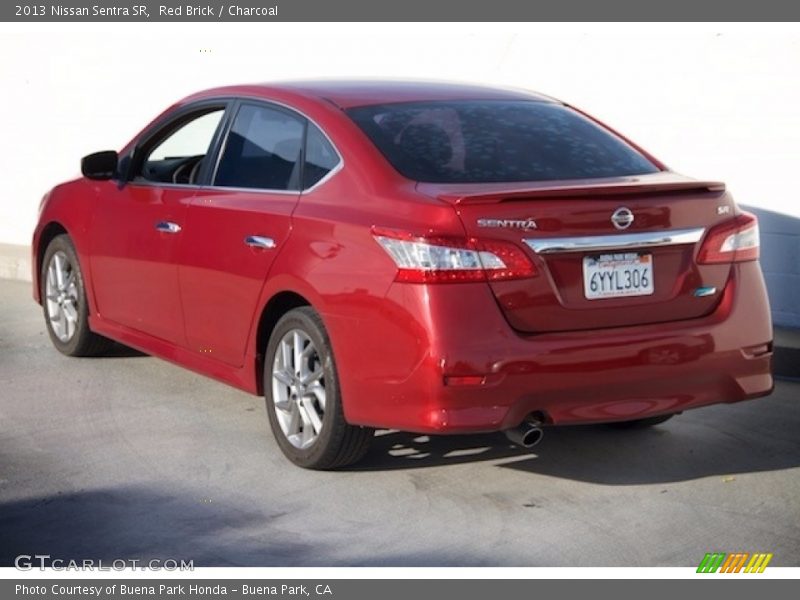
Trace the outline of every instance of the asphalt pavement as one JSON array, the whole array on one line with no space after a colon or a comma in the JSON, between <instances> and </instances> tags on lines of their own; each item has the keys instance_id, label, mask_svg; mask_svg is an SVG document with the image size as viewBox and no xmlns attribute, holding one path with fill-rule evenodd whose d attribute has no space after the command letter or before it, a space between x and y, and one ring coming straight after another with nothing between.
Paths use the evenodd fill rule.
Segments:
<instances>
[{"instance_id":1,"label":"asphalt pavement","mask_svg":"<svg viewBox=\"0 0 800 600\"><path fill-rule=\"evenodd\" d=\"M457 437L432 437L381 431L364 463L344 472L308 472L290 465L271 438L263 400L159 360L123 349L110 358L74 359L61 356L49 343L40 308L31 300L29 284L0 280L0 565L10 565L18 554L46 554L63 559L193 559L195 566L361 565L412 566L696 566L706 552L772 552L774 566L800 566L800 382L781 381L770 398L691 411L649 430L619 431L606 426L547 428L543 442L531 452L512 447L501 434Z\"/></svg>"}]
</instances>

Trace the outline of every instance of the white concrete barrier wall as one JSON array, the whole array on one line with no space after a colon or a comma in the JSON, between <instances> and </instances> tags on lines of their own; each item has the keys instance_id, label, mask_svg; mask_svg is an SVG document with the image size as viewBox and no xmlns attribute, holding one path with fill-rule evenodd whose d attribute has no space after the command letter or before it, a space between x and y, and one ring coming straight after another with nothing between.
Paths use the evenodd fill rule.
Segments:
<instances>
[{"instance_id":1,"label":"white concrete barrier wall","mask_svg":"<svg viewBox=\"0 0 800 600\"><path fill-rule=\"evenodd\" d=\"M0 244L28 244L41 196L53 184L76 175L80 157L94 150L121 147L136 131L171 102L198 89L225 84L299 78L340 77L386 77L442 79L524 87L562 98L592 113L629 136L677 170L697 177L724 180L741 203L769 212L764 224L765 263L777 324L800 326L799 207L796 176L800 160L800 34L794 25L497 24L287 24L15 25L1 24L0 29L0 118L4 119L0 141L0 162L5 168L4 194L0 204Z\"/></svg>"}]
</instances>

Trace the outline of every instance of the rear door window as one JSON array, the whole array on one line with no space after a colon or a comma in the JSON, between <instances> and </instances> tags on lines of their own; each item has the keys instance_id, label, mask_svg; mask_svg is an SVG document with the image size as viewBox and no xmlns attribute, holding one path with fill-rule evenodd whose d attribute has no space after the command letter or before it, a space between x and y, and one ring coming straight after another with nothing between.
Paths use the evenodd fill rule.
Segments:
<instances>
[{"instance_id":1,"label":"rear door window","mask_svg":"<svg viewBox=\"0 0 800 600\"><path fill-rule=\"evenodd\" d=\"M441 183L477 183L560 180L612 177L653 173L659 170L652 162L616 135L570 108L556 103L528 101L440 101L436 102L413 102L352 108L346 111L401 175L417 181Z\"/></svg>"},{"instance_id":2,"label":"rear door window","mask_svg":"<svg viewBox=\"0 0 800 600\"><path fill-rule=\"evenodd\" d=\"M305 120L294 114L282 109L252 104L241 104L226 140L214 180L216 186L247 188L277 191L295 191L300 189L301 180L302 149L305 126Z\"/></svg>"}]
</instances>

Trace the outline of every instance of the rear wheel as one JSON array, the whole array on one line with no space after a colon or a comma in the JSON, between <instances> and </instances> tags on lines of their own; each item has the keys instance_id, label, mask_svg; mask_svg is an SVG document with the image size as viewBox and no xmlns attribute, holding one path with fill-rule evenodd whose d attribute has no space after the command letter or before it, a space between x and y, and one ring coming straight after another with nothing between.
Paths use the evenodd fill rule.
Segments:
<instances>
[{"instance_id":1,"label":"rear wheel","mask_svg":"<svg viewBox=\"0 0 800 600\"><path fill-rule=\"evenodd\" d=\"M354 426L347 423L344 418L335 363L327 333L318 313L309 307L300 307L285 314L277 323L270 338L265 356L264 387L268 415L273 433L280 448L290 461L299 466L312 469L332 469L353 464L365 456L374 433L372 429Z\"/></svg>"},{"instance_id":2,"label":"rear wheel","mask_svg":"<svg viewBox=\"0 0 800 600\"><path fill-rule=\"evenodd\" d=\"M40 277L42 304L47 327L51 340L56 349L68 356L92 356L102 354L115 345L112 341L94 333L88 328L88 305L83 278L76 251L68 235L62 234L54 238L47 247L43 259Z\"/></svg>"},{"instance_id":3,"label":"rear wheel","mask_svg":"<svg viewBox=\"0 0 800 600\"><path fill-rule=\"evenodd\" d=\"M665 422L675 416L675 414L669 414L640 419L620 422L610 423L610 426L619 429L637 429L651 427Z\"/></svg>"}]
</instances>

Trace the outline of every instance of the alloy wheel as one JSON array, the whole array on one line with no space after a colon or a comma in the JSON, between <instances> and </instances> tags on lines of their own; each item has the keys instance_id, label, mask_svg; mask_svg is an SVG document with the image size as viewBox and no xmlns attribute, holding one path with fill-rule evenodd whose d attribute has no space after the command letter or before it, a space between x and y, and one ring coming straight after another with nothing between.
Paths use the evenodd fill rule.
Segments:
<instances>
[{"instance_id":1,"label":"alloy wheel","mask_svg":"<svg viewBox=\"0 0 800 600\"><path fill-rule=\"evenodd\" d=\"M323 365L318 350L309 336L301 329L292 329L282 337L276 350L272 368L272 396L275 406L278 423L286 439L296 448L303 449L310 447L317 439L323 427L326 401L326 395Z\"/></svg>"},{"instance_id":2,"label":"alloy wheel","mask_svg":"<svg viewBox=\"0 0 800 600\"><path fill-rule=\"evenodd\" d=\"M48 317L52 331L62 343L68 342L75 335L79 315L78 308L79 296L76 279L76 271L65 252L59 250L52 255L48 265L45 286L45 293Z\"/></svg>"}]
</instances>

